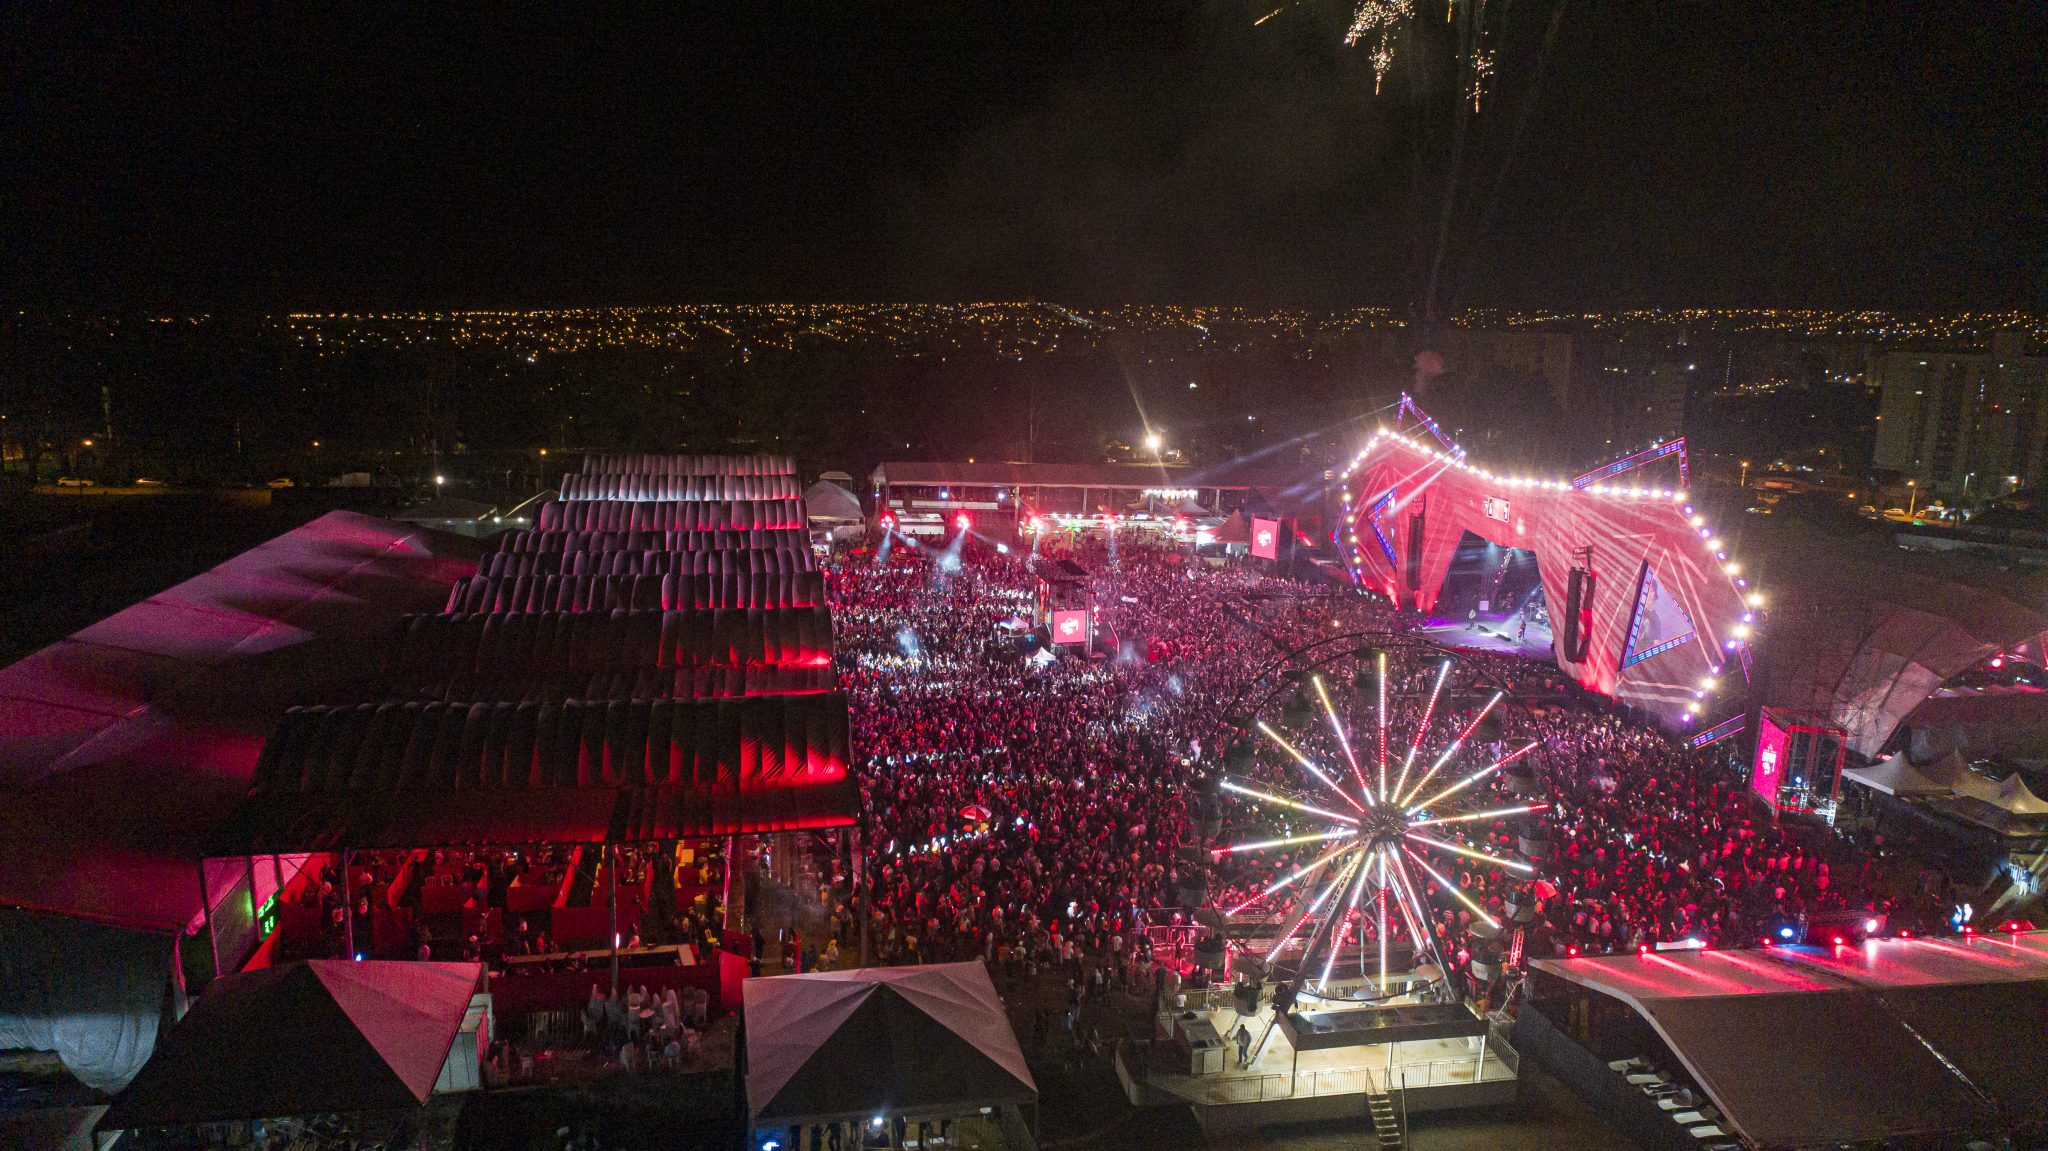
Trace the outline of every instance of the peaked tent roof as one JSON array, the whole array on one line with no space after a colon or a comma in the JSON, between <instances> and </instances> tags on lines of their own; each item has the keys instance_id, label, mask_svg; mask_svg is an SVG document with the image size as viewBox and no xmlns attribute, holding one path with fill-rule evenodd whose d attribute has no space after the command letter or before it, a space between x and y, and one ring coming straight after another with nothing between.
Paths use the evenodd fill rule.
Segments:
<instances>
[{"instance_id":1,"label":"peaked tent roof","mask_svg":"<svg viewBox=\"0 0 2048 1151\"><path fill-rule=\"evenodd\" d=\"M161 1043L133 1082L118 1095L98 1125L101 1130L188 1125L229 1120L404 1107L423 1103L432 1090L483 975L480 963L308 960L218 979Z\"/></svg>"},{"instance_id":2,"label":"peaked tent roof","mask_svg":"<svg viewBox=\"0 0 2048 1151\"><path fill-rule=\"evenodd\" d=\"M1950 786L1917 770L1902 751L1885 760L1867 767L1846 769L1843 774L1845 778L1885 794L1898 797L1928 795L1947 795L1953 790Z\"/></svg>"},{"instance_id":3,"label":"peaked tent roof","mask_svg":"<svg viewBox=\"0 0 2048 1151\"><path fill-rule=\"evenodd\" d=\"M808 520L842 520L851 522L860 521L864 518L859 500L853 493L841 485L820 479L804 491L803 498Z\"/></svg>"},{"instance_id":4,"label":"peaked tent roof","mask_svg":"<svg viewBox=\"0 0 2048 1151\"><path fill-rule=\"evenodd\" d=\"M2007 812L2018 815L2035 815L2048 814L2048 804L2032 792L2019 774L2015 773L2007 778L1998 788L1997 798L1989 801Z\"/></svg>"},{"instance_id":5,"label":"peaked tent roof","mask_svg":"<svg viewBox=\"0 0 2048 1151\"><path fill-rule=\"evenodd\" d=\"M749 980L743 986L747 1031L747 1090L750 1113L757 1123L785 1124L1018 1103L1035 1099L1038 1091L987 970L979 961L824 973Z\"/></svg>"}]
</instances>

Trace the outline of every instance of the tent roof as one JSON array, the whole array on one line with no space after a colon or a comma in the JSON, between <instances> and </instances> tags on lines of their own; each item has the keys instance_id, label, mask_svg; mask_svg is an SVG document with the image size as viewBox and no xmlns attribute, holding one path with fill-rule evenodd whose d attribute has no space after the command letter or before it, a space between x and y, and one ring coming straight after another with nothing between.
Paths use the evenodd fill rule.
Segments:
<instances>
[{"instance_id":1,"label":"tent roof","mask_svg":"<svg viewBox=\"0 0 2048 1151\"><path fill-rule=\"evenodd\" d=\"M1918 771L1902 751L1886 760L1867 767L1847 769L1843 773L1845 778L1891 796L1942 795L1951 793L1951 787Z\"/></svg>"},{"instance_id":2,"label":"tent roof","mask_svg":"<svg viewBox=\"0 0 2048 1151\"><path fill-rule=\"evenodd\" d=\"M808 518L812 520L824 519L829 520L861 521L864 517L859 500L852 492L841 486L821 479L805 490L803 498Z\"/></svg>"},{"instance_id":3,"label":"tent roof","mask_svg":"<svg viewBox=\"0 0 2048 1151\"><path fill-rule=\"evenodd\" d=\"M2033 793L2019 774L2015 772L2000 784L1996 799L1990 801L2007 812L2020 815L2033 815L2048 814L2048 804Z\"/></svg>"},{"instance_id":4,"label":"tent roof","mask_svg":"<svg viewBox=\"0 0 2048 1151\"><path fill-rule=\"evenodd\" d=\"M431 1092L482 978L481 964L308 960L218 979L161 1042L134 1081L118 1095L99 1124L101 1130L187 1125L230 1120L402 1107L422 1104Z\"/></svg>"},{"instance_id":5,"label":"tent roof","mask_svg":"<svg viewBox=\"0 0 2048 1151\"><path fill-rule=\"evenodd\" d=\"M1623 1001L1649 1022L1733 1126L1755 1146L1773 1148L1870 1141L1963 1129L1984 1118L1980 1089L2004 1107L2032 1111L2048 1105L2048 1065L2040 1061L2040 1037L2048 1027L2048 932L1958 940L1894 939L1841 948L1799 947L1533 961L1539 969Z\"/></svg>"},{"instance_id":6,"label":"tent roof","mask_svg":"<svg viewBox=\"0 0 2048 1151\"><path fill-rule=\"evenodd\" d=\"M624 842L849 825L856 812L845 696L837 691L795 696L759 696L741 699L541 703L391 703L292 709L264 749L254 788L210 846L212 855L265 854L276 851L419 847L485 843Z\"/></svg>"},{"instance_id":7,"label":"tent roof","mask_svg":"<svg viewBox=\"0 0 2048 1151\"><path fill-rule=\"evenodd\" d=\"M871 475L875 483L904 486L944 486L1061 487L1101 489L1105 494L1112 489L1224 489L1229 490L1286 489L1299 484L1310 470L1298 465L1254 459L1242 459L1198 468L1153 464L1052 464L1048 463L888 461L879 465Z\"/></svg>"},{"instance_id":8,"label":"tent roof","mask_svg":"<svg viewBox=\"0 0 2048 1151\"><path fill-rule=\"evenodd\" d=\"M1249 519L1242 508L1232 512L1215 531L1214 537L1217 542L1225 544L1248 544L1250 540Z\"/></svg>"},{"instance_id":9,"label":"tent roof","mask_svg":"<svg viewBox=\"0 0 2048 1151\"><path fill-rule=\"evenodd\" d=\"M750 980L743 985L746 1020L747 1091L750 1114L758 1124L778 1124L967 1108L1028 1101L1037 1097L1036 1087L1003 1006L983 963L968 962L891 968L876 968Z\"/></svg>"},{"instance_id":10,"label":"tent roof","mask_svg":"<svg viewBox=\"0 0 2048 1151\"><path fill-rule=\"evenodd\" d=\"M438 608L452 580L473 571L477 542L349 512L333 512L286 533L0 670L0 902L166 932L194 923L201 914L193 864L200 842L223 820L248 786L265 736L289 706L325 698L374 676L387 635L405 613Z\"/></svg>"}]
</instances>

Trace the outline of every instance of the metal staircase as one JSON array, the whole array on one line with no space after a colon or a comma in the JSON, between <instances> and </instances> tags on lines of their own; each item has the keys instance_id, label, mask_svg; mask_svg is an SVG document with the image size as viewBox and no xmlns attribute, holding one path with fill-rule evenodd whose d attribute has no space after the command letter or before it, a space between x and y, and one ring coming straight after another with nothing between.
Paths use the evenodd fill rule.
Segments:
<instances>
[{"instance_id":1,"label":"metal staircase","mask_svg":"<svg viewBox=\"0 0 2048 1151\"><path fill-rule=\"evenodd\" d=\"M1374 1145L1381 1151L1405 1151L1406 1144L1404 1116L1389 1093L1374 1089L1369 1083L1366 1095L1368 1112L1373 1127Z\"/></svg>"}]
</instances>

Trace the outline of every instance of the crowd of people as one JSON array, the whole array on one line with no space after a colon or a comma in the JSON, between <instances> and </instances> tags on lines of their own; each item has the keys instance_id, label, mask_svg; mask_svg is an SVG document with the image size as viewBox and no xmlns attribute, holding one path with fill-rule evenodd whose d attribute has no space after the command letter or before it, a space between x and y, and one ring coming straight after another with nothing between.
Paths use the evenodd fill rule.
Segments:
<instances>
[{"instance_id":1,"label":"crowd of people","mask_svg":"<svg viewBox=\"0 0 2048 1151\"><path fill-rule=\"evenodd\" d=\"M1285 698L1273 679L1321 637L1408 630L1416 620L1345 588L1266 575L1242 560L1216 565L1178 548L1125 540L1113 552L1101 541L1079 541L1070 556L1088 572L1111 653L1031 659L1015 637L1033 615L1036 555L1003 554L972 541L953 549L897 545L885 557L851 556L829 571L841 684L852 695L873 951L879 963L910 963L981 957L1007 970L1061 970L1081 993L1099 984L1151 987L1185 956L1154 953L1155 925L1187 921L1190 891L1235 904L1313 857L1308 848L1213 858L1208 848L1273 829L1273 810L1224 799L1221 835L1202 835L1200 799L1226 771L1304 794L1316 786L1269 743L1227 757L1244 710ZM1754 799L1724 747L1693 750L1609 700L1580 690L1545 661L1462 651L1431 730L1432 749L1473 718L1496 688L1518 701L1478 730L1460 762L1480 767L1534 739L1535 797L1504 801L1548 803L1541 813L1459 826L1477 849L1516 856L1529 836L1552 843L1533 880L1467 859L1437 860L1439 870L1500 919L1509 901L1535 910L1526 941L1534 954L1603 953L1674 940L1754 946L1767 930L1849 910L1902 923L1940 914L1932 899L1898 903L1867 851L1770 817ZM1432 879L1422 893L1442 955L1459 972L1490 944L1472 935L1473 914ZM1412 732L1440 661L1410 652L1392 664L1391 728ZM844 888L834 893L831 934L844 948L856 945L859 898ZM1363 658L1325 665L1330 689L1364 707ZM1328 764L1343 754L1325 726L1303 724L1298 745ZM1478 805L1501 800L1502 774L1461 797Z\"/></svg>"}]
</instances>

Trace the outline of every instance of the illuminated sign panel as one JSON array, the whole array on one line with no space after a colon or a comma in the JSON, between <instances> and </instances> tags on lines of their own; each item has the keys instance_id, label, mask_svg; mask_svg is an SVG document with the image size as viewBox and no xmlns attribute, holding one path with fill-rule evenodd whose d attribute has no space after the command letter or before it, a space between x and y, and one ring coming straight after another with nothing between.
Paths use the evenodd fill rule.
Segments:
<instances>
[{"instance_id":1,"label":"illuminated sign panel","mask_svg":"<svg viewBox=\"0 0 2048 1151\"><path fill-rule=\"evenodd\" d=\"M1251 522L1250 554L1255 557L1270 560L1276 560L1279 532L1279 524L1276 520L1253 518Z\"/></svg>"},{"instance_id":2,"label":"illuminated sign panel","mask_svg":"<svg viewBox=\"0 0 2048 1151\"><path fill-rule=\"evenodd\" d=\"M1088 638L1087 613L1085 609L1057 610L1052 613L1051 623L1052 643L1056 644L1084 643Z\"/></svg>"},{"instance_id":3,"label":"illuminated sign panel","mask_svg":"<svg viewBox=\"0 0 2048 1151\"><path fill-rule=\"evenodd\" d=\"M1507 500L1497 497L1486 497L1483 502L1483 510L1485 515L1490 518L1504 523L1510 521L1510 506Z\"/></svg>"}]
</instances>

